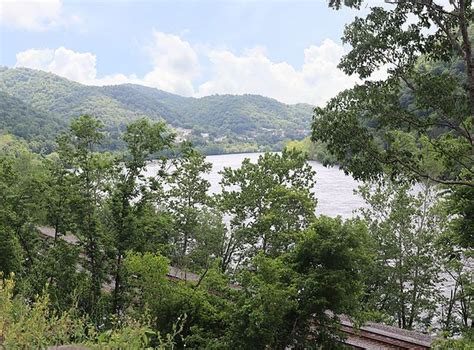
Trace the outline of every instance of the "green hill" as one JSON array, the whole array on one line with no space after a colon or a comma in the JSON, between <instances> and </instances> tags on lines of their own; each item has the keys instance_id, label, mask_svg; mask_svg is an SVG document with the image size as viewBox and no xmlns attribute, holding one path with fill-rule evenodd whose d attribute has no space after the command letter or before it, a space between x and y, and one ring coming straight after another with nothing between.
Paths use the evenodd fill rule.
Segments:
<instances>
[{"instance_id":1,"label":"green hill","mask_svg":"<svg viewBox=\"0 0 474 350\"><path fill-rule=\"evenodd\" d=\"M82 85L50 73L23 68L11 69L3 66L0 70L0 130L4 133L11 133L34 144L34 149L46 152L51 151L57 133L68 125L71 119L83 114L89 114L100 118L104 123L112 141L106 147L113 150L121 147L118 136L129 121L145 116L153 120L163 120L176 129L179 136L190 140L207 153L215 153L280 149L287 139L301 139L308 135L313 108L308 104L287 105L270 98L257 95L217 95L200 98L183 97L156 89L132 84L99 87Z\"/></svg>"},{"instance_id":2,"label":"green hill","mask_svg":"<svg viewBox=\"0 0 474 350\"><path fill-rule=\"evenodd\" d=\"M0 133L6 133L15 135L27 141L33 151L37 152L50 153L54 148L55 143L51 135L55 135L67 125L64 121L54 115L48 115L34 110L31 106L19 99L10 95L4 91L0 91Z\"/></svg>"}]
</instances>

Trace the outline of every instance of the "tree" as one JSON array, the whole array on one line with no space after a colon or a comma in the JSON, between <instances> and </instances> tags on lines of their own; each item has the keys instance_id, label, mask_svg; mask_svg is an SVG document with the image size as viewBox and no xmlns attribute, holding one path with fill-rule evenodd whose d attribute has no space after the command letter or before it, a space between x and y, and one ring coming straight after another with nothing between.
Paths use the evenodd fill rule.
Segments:
<instances>
[{"instance_id":1,"label":"tree","mask_svg":"<svg viewBox=\"0 0 474 350\"><path fill-rule=\"evenodd\" d=\"M370 243L367 227L361 220L355 219L342 221L340 217L334 218L320 216L305 234L304 238L299 242L290 256L290 262L298 275L298 296L299 304L290 339L298 344L306 345L310 342L314 341L325 346L333 346L341 337L337 330L339 323L339 315L344 315L357 319L361 317L362 305L366 267L371 262Z\"/></svg>"},{"instance_id":2,"label":"tree","mask_svg":"<svg viewBox=\"0 0 474 350\"><path fill-rule=\"evenodd\" d=\"M17 280L17 289L27 298L31 298L46 289L50 294L54 306L58 308L70 306L73 301L73 291L78 287L76 269L77 257L78 253L74 247L70 247L55 240L52 244L39 238L36 226L53 223L59 223L55 226L57 234L64 233L64 214L67 210L63 200L63 208L58 204L69 188L55 181L58 177L50 161L32 153L21 143L14 140L3 145L0 160L0 269L5 275L16 272Z\"/></svg>"},{"instance_id":3,"label":"tree","mask_svg":"<svg viewBox=\"0 0 474 350\"><path fill-rule=\"evenodd\" d=\"M104 136L100 130L102 124L92 117L85 115L71 122L71 130L59 138L59 156L69 173L72 195L71 202L73 214L71 229L79 239L80 243L86 257L84 264L90 274L89 295L84 301L88 312L98 314L99 312L98 304L103 283L107 277L105 272L106 260L104 241L105 230L102 225L99 208L103 205L105 190L110 178L113 162L112 157L105 153L101 154L96 152L96 148Z\"/></svg>"},{"instance_id":4,"label":"tree","mask_svg":"<svg viewBox=\"0 0 474 350\"><path fill-rule=\"evenodd\" d=\"M435 1L409 0L403 1L393 0L385 8L373 7L365 18L358 18L345 29L343 41L351 45L352 49L342 60L338 66L346 73L356 75L363 79L373 78L341 93L328 102L326 106L315 109L312 130L312 140L324 142L340 167L357 179L366 180L382 179L387 173L393 180L401 176L417 182L428 180L444 185L448 201L458 204L451 205L447 214L454 218L454 228L445 243L454 249L447 256L455 255L458 262L465 263L462 257L468 256L471 221L469 214L472 201L469 196L474 185L474 61L472 52L473 38L473 10L471 0L453 0L444 6ZM361 0L339 1L330 1L330 6L339 9L343 4L353 8L360 8ZM374 73L387 67L387 79L378 81L374 80ZM400 322L407 325L407 319L402 316Z\"/></svg>"},{"instance_id":5,"label":"tree","mask_svg":"<svg viewBox=\"0 0 474 350\"><path fill-rule=\"evenodd\" d=\"M343 41L351 45L352 49L338 65L346 74L356 74L363 79L368 78L383 67L388 67L388 78L382 81L367 81L334 97L325 107L315 109L312 140L324 142L344 170L349 172L357 179L376 179L385 171L393 175L403 174L415 179L430 179L436 182L454 186L459 185L473 187L474 117L474 61L472 53L473 31L472 25L473 13L470 0L452 0L448 9L432 1L411 0L403 1L394 0L390 9L373 6L366 18L358 18L345 29ZM358 8L362 0L344 1L347 6ZM341 8L342 1L336 0L329 3L332 7ZM433 172L431 165L438 162L442 167Z\"/></svg>"},{"instance_id":6,"label":"tree","mask_svg":"<svg viewBox=\"0 0 474 350\"><path fill-rule=\"evenodd\" d=\"M212 267L215 260L222 256L222 243L224 239L226 231L226 226L223 220L222 214L218 210L211 207L212 208L203 208L197 213L196 222L196 226L194 229L195 235L192 250L188 253L189 266L192 271L197 272L204 271L203 274L207 273L208 269Z\"/></svg>"},{"instance_id":7,"label":"tree","mask_svg":"<svg viewBox=\"0 0 474 350\"><path fill-rule=\"evenodd\" d=\"M158 254L147 253L141 254L130 252L125 259L124 265L132 287L130 291L132 303L127 311L132 315L142 315L145 309L150 314L155 332L159 334L172 333L176 323L180 325L179 339L176 340L179 348L189 347L194 348L226 348L223 336L226 331L229 318L231 317L227 295L229 289L228 280L214 269L210 269L208 280L199 285L194 285L181 281L171 281L166 276L170 261L164 257Z\"/></svg>"},{"instance_id":8,"label":"tree","mask_svg":"<svg viewBox=\"0 0 474 350\"><path fill-rule=\"evenodd\" d=\"M387 182L370 185L359 186L359 192L369 206L360 210L367 223L373 242L374 263L367 272L367 306L387 316L390 321L397 323L398 327L409 329L433 326L433 317L439 310L441 294L439 290L442 268L440 261L440 254L436 242L443 233L447 219L445 214L439 211L436 189L428 183L420 184L415 189L408 183Z\"/></svg>"},{"instance_id":9,"label":"tree","mask_svg":"<svg viewBox=\"0 0 474 350\"><path fill-rule=\"evenodd\" d=\"M0 153L0 250L0 271L6 273L15 272L25 276L33 272L33 266L39 261L37 252L39 244L35 226L41 222L43 214L42 195L45 187L44 182L47 176L47 172L39 157L33 154L20 142L13 140L1 146ZM33 292L40 293L40 289Z\"/></svg>"},{"instance_id":10,"label":"tree","mask_svg":"<svg viewBox=\"0 0 474 350\"><path fill-rule=\"evenodd\" d=\"M45 194L46 218L46 223L54 228L55 236L54 245L60 236L64 236L71 229L72 211L72 205L71 201L72 197L71 186L72 185L71 181L72 179L69 172L68 164L65 163L65 159L61 159L55 154L44 160L47 166L49 171L48 177L45 182L46 188Z\"/></svg>"},{"instance_id":11,"label":"tree","mask_svg":"<svg viewBox=\"0 0 474 350\"><path fill-rule=\"evenodd\" d=\"M472 249L474 246L474 201L471 199L474 198L474 188L461 187L452 190L447 198L447 210L453 215L453 219L451 220L452 242L461 248Z\"/></svg>"},{"instance_id":12,"label":"tree","mask_svg":"<svg viewBox=\"0 0 474 350\"><path fill-rule=\"evenodd\" d=\"M188 263L187 259L189 254L197 243L200 228L200 216L202 216L206 208L210 205L211 199L208 192L210 185L209 181L203 178L201 175L209 173L212 167L211 163L205 161L205 156L195 150L188 144L184 144L181 151L182 155L175 160L175 169L169 177L167 183L170 187L166 192L166 205L174 217L175 223L175 228L178 235L176 260L179 266L187 267Z\"/></svg>"},{"instance_id":13,"label":"tree","mask_svg":"<svg viewBox=\"0 0 474 350\"><path fill-rule=\"evenodd\" d=\"M158 310L162 307L166 307L166 299L170 294L170 286L167 280L166 274L168 273L169 263L168 259L158 254L148 253L141 254L139 253L129 252L125 259L125 269L130 280L129 284L134 288L133 292L138 292L140 296L135 299L141 306L140 311L145 307L150 308L154 314L158 314Z\"/></svg>"},{"instance_id":14,"label":"tree","mask_svg":"<svg viewBox=\"0 0 474 350\"><path fill-rule=\"evenodd\" d=\"M451 334L455 334L465 330L469 334L469 329L473 329L472 313L474 290L472 276L472 265L474 238L474 202L472 199L474 195L474 189L466 187L460 187L451 192L445 203L445 208L446 212L451 214L446 232L440 238L438 242L441 251L444 270L453 282L453 286L450 292L450 295L443 309L443 329Z\"/></svg>"},{"instance_id":15,"label":"tree","mask_svg":"<svg viewBox=\"0 0 474 350\"><path fill-rule=\"evenodd\" d=\"M297 290L295 272L282 260L269 258L260 253L252 260L252 270L243 270L239 277L242 289L236 298L232 313L232 321L229 328L229 342L231 348L249 349L284 348L288 341L287 336L292 327L292 320L291 316L297 308Z\"/></svg>"},{"instance_id":16,"label":"tree","mask_svg":"<svg viewBox=\"0 0 474 350\"><path fill-rule=\"evenodd\" d=\"M229 340L231 348L252 348L259 349L272 348L283 349L288 347L299 348L336 348L341 336L337 333L338 314L357 315L360 311L360 303L363 290L363 267L369 260L366 247L368 239L366 227L360 220L342 222L340 218L319 217L304 234L302 238L291 251L276 258L265 256L262 251L252 259L248 269L243 269L238 276L241 286L235 298L231 324L229 328Z\"/></svg>"},{"instance_id":17,"label":"tree","mask_svg":"<svg viewBox=\"0 0 474 350\"><path fill-rule=\"evenodd\" d=\"M441 315L441 327L446 335L457 335L463 332L469 333L472 329L473 324L472 317L473 300L474 296L473 290L472 271L472 250L462 250L456 243L452 241L452 236L449 232L439 238L439 246L441 253L441 260L443 271L447 276L446 280L451 288L449 290L449 295L443 297Z\"/></svg>"},{"instance_id":18,"label":"tree","mask_svg":"<svg viewBox=\"0 0 474 350\"><path fill-rule=\"evenodd\" d=\"M320 162L325 165L334 164L336 161L334 157L327 150L326 145L320 142L312 142L309 135L302 140L298 141L297 140L289 141L285 144L285 148L298 150L307 154L310 160L314 160Z\"/></svg>"},{"instance_id":19,"label":"tree","mask_svg":"<svg viewBox=\"0 0 474 350\"><path fill-rule=\"evenodd\" d=\"M253 256L260 250L265 254L271 256L278 256L293 247L298 238L299 232L307 228L314 218L314 212L316 201L311 191L315 183L313 170L307 162L307 156L297 150L285 150L280 154L266 153L258 158L257 164L251 163L249 159L245 159L239 169L224 168L221 181L222 193L218 199L223 212L231 217L229 232L223 243L222 267L225 271L232 262L242 262Z\"/></svg>"},{"instance_id":20,"label":"tree","mask_svg":"<svg viewBox=\"0 0 474 350\"><path fill-rule=\"evenodd\" d=\"M146 203L152 199L146 193L149 189L149 183L143 179L142 174L146 167L149 157L158 153L170 145L173 137L168 131L164 123L151 124L147 119L141 119L128 125L123 137L127 147L128 153L123 158L118 160L115 178L108 198L110 214L110 224L114 248L114 277L113 308L115 312L119 312L123 303L121 295L122 279L122 263L126 251L137 247L140 241L138 237L138 221L140 216L152 214L146 210ZM134 201L140 202L135 206Z\"/></svg>"},{"instance_id":21,"label":"tree","mask_svg":"<svg viewBox=\"0 0 474 350\"><path fill-rule=\"evenodd\" d=\"M18 272L23 262L22 255L22 251L19 240L12 227L8 222L8 218L12 216L10 200L11 195L10 192L15 178L12 167L11 160L3 156L0 159L0 204L1 202L0 217L0 270L7 275L13 272Z\"/></svg>"}]
</instances>

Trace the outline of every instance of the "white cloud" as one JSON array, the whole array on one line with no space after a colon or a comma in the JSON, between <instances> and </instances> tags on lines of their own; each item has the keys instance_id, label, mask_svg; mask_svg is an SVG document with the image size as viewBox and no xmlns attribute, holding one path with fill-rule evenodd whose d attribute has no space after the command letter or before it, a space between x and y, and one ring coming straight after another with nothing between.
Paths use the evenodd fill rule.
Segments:
<instances>
[{"instance_id":1,"label":"white cloud","mask_svg":"<svg viewBox=\"0 0 474 350\"><path fill-rule=\"evenodd\" d=\"M325 102L336 93L352 86L358 81L356 77L349 77L337 68L337 64L344 53L343 47L328 39L319 46L311 46L304 50L304 63L300 70L285 62L274 62L268 58L262 48L256 48L252 50L247 50L243 55L238 56L227 50L213 51L209 52L208 56L211 62L212 77L201 85L198 92L201 96L218 93L240 94L249 93L265 95L287 103L307 102L313 104L319 104Z\"/></svg>"},{"instance_id":2,"label":"white cloud","mask_svg":"<svg viewBox=\"0 0 474 350\"><path fill-rule=\"evenodd\" d=\"M154 87L186 96L191 96L194 94L193 81L199 74L200 69L198 56L196 52L188 42L182 40L179 36L155 31L153 34L154 40L153 44L146 49L153 62L153 70L146 74L143 80L145 84Z\"/></svg>"},{"instance_id":3,"label":"white cloud","mask_svg":"<svg viewBox=\"0 0 474 350\"><path fill-rule=\"evenodd\" d=\"M186 96L194 96L193 79L199 75L200 69L198 55L188 42L184 41L178 36L155 31L153 35L153 43L145 49L150 58L153 68L140 79L135 75L116 74L103 77L97 77L96 64L96 56L91 53L80 53L61 47L54 49L30 49L16 54L16 67L26 67L50 72L81 83L92 85L109 85L127 83L135 83L157 88Z\"/></svg>"},{"instance_id":4,"label":"white cloud","mask_svg":"<svg viewBox=\"0 0 474 350\"><path fill-rule=\"evenodd\" d=\"M80 22L80 18L76 15L68 16L64 15L62 5L62 0L0 0L0 24L22 29L43 31L54 27Z\"/></svg>"},{"instance_id":5,"label":"white cloud","mask_svg":"<svg viewBox=\"0 0 474 350\"><path fill-rule=\"evenodd\" d=\"M54 50L50 49L30 49L16 54L16 67L24 67L42 70L53 73L78 82L90 85L110 85L126 83L135 83L157 88L185 96L194 96L193 79L199 75L200 69L198 55L188 42L184 41L178 36L155 31L153 35L153 43L145 49L150 58L153 68L140 79L135 75L115 74L97 78L96 63L96 56L90 52L80 53L61 47Z\"/></svg>"},{"instance_id":6,"label":"white cloud","mask_svg":"<svg viewBox=\"0 0 474 350\"><path fill-rule=\"evenodd\" d=\"M286 62L274 62L268 56L262 46L250 49L239 55L224 49L215 50L203 48L197 49L178 36L155 31L153 35L153 42L146 49L152 64L151 70L143 76L117 74L98 77L96 67L96 55L87 52L81 53L61 47L54 49L30 49L17 54L16 67L27 67L51 72L75 81L90 85L110 85L126 83L140 84L187 96L204 96L214 94L260 94L288 103L304 102L316 105L322 104L342 90L349 88L359 81L356 77L349 77L337 68L337 64L345 52L344 47L327 38L320 46L311 46L304 50L304 64L298 69ZM209 66L202 64L205 59L209 61ZM196 82L197 78L203 78L198 86ZM383 73L376 76L383 79Z\"/></svg>"},{"instance_id":7,"label":"white cloud","mask_svg":"<svg viewBox=\"0 0 474 350\"><path fill-rule=\"evenodd\" d=\"M97 78L96 61L96 56L90 52L81 53L70 50L63 47L60 47L54 50L50 49L31 49L21 52L16 55L16 67L23 67L41 70L53 73L74 81L89 85L110 85L128 83L132 82L137 83L144 83L134 75L127 76L123 74L117 74L105 76L101 78Z\"/></svg>"},{"instance_id":8,"label":"white cloud","mask_svg":"<svg viewBox=\"0 0 474 350\"><path fill-rule=\"evenodd\" d=\"M84 83L89 83L96 78L96 56L90 53L79 53L62 47L53 50L49 49L31 49L21 52L16 55L16 67L24 67L42 70L54 73L72 80Z\"/></svg>"}]
</instances>

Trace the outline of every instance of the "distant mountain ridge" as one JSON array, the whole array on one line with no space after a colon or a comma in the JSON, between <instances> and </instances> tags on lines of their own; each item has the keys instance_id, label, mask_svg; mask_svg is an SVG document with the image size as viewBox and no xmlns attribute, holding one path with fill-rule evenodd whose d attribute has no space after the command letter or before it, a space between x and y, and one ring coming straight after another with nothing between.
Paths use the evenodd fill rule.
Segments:
<instances>
[{"instance_id":1,"label":"distant mountain ridge","mask_svg":"<svg viewBox=\"0 0 474 350\"><path fill-rule=\"evenodd\" d=\"M111 86L89 86L74 82L51 73L24 68L14 68L0 67L0 132L13 134L28 141L35 150L45 152L53 151L56 134L68 126L72 118L85 114L96 116L103 121L112 141L105 147L112 150L121 148L119 136L127 123L141 117L147 117L153 120L163 120L179 132L181 138L187 138L207 153L221 153L241 151L274 150L280 149L286 139L301 139L309 133L312 111L312 106L305 104L287 105L270 98L257 95L216 95L199 98L185 97L139 85L127 84Z\"/></svg>"}]
</instances>

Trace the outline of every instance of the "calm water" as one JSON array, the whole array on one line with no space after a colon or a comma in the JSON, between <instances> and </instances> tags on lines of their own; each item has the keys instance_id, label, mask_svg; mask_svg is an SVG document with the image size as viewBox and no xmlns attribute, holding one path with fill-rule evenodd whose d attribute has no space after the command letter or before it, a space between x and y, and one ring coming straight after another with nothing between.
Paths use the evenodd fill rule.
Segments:
<instances>
[{"instance_id":1,"label":"calm water","mask_svg":"<svg viewBox=\"0 0 474 350\"><path fill-rule=\"evenodd\" d=\"M353 216L353 211L364 205L363 200L359 197L353 194L353 190L357 188L358 182L351 177L346 175L337 168L327 168L315 161L309 161L310 164L316 172L316 185L314 189L314 193L318 199L318 203L316 211L318 214L322 214L334 217L338 215L347 218ZM206 160L213 164L213 168L210 174L205 176L211 183L210 192L215 193L220 192L220 187L219 182L221 177L218 173L226 167L239 168L244 158L249 158L252 162L256 162L261 153L247 153L245 154L236 154L208 156ZM151 163L147 170L147 176L156 173L156 167Z\"/></svg>"}]
</instances>

